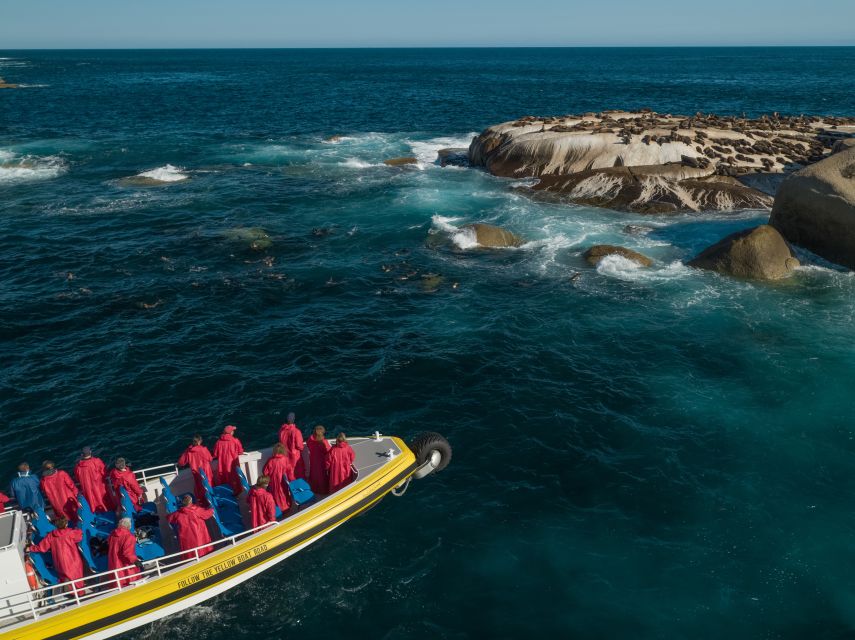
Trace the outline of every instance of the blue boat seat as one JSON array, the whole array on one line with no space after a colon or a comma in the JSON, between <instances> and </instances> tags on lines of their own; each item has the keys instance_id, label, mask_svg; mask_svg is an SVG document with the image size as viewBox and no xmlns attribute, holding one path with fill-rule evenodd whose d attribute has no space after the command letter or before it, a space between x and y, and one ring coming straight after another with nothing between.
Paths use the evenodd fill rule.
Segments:
<instances>
[{"instance_id":1,"label":"blue boat seat","mask_svg":"<svg viewBox=\"0 0 855 640\"><path fill-rule=\"evenodd\" d=\"M81 528L85 530L93 526L95 520L95 516L87 500L81 492L77 497L78 505L78 515L80 518L81 524Z\"/></svg>"},{"instance_id":2,"label":"blue boat seat","mask_svg":"<svg viewBox=\"0 0 855 640\"><path fill-rule=\"evenodd\" d=\"M236 473L245 492L249 492L251 487L250 486L248 480L239 465L236 469Z\"/></svg>"},{"instance_id":3,"label":"blue boat seat","mask_svg":"<svg viewBox=\"0 0 855 640\"><path fill-rule=\"evenodd\" d=\"M171 490L168 484L162 476L160 480L164 502L167 513L174 513L178 507L178 501Z\"/></svg>"},{"instance_id":4,"label":"blue boat seat","mask_svg":"<svg viewBox=\"0 0 855 640\"><path fill-rule=\"evenodd\" d=\"M93 573L97 573L103 570L106 570L106 557L103 563L104 569L100 569L96 564L96 560L93 556L91 551L90 540L92 536L90 527L85 527L83 530L83 535L81 543L78 546L81 552L83 558L89 568Z\"/></svg>"},{"instance_id":5,"label":"blue boat seat","mask_svg":"<svg viewBox=\"0 0 855 640\"><path fill-rule=\"evenodd\" d=\"M59 581L58 575L47 565L44 553L30 553L29 556L37 573L42 580L50 585L57 585Z\"/></svg>"},{"instance_id":6,"label":"blue boat seat","mask_svg":"<svg viewBox=\"0 0 855 640\"><path fill-rule=\"evenodd\" d=\"M295 503L300 506L309 502L315 497L308 483L303 478L298 478L288 483L290 492Z\"/></svg>"},{"instance_id":7,"label":"blue boat seat","mask_svg":"<svg viewBox=\"0 0 855 640\"><path fill-rule=\"evenodd\" d=\"M216 487L212 487L206 474L202 469L199 472L202 482L207 494L216 498L218 503L229 502L237 504L237 501L230 486L228 485L219 485ZM209 502L213 503L209 497Z\"/></svg>"},{"instance_id":8,"label":"blue boat seat","mask_svg":"<svg viewBox=\"0 0 855 640\"><path fill-rule=\"evenodd\" d=\"M49 520L43 508L39 507L33 509L33 517L31 521L36 530L35 533L36 542L40 541L49 533L55 529L55 527Z\"/></svg>"},{"instance_id":9,"label":"blue boat seat","mask_svg":"<svg viewBox=\"0 0 855 640\"><path fill-rule=\"evenodd\" d=\"M123 513L122 516L130 518L131 522L130 532L135 533L134 519L137 512L133 503L125 487L120 487L120 501Z\"/></svg>"},{"instance_id":10,"label":"blue boat seat","mask_svg":"<svg viewBox=\"0 0 855 640\"><path fill-rule=\"evenodd\" d=\"M151 539L147 539L137 543L135 549L139 560L144 562L165 556L165 551L159 543Z\"/></svg>"}]
</instances>

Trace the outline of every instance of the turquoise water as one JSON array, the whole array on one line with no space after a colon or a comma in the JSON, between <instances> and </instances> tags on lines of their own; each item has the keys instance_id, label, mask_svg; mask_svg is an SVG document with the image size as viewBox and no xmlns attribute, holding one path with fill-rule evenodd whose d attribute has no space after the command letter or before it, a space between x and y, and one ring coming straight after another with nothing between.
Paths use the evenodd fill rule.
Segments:
<instances>
[{"instance_id":1,"label":"turquoise water","mask_svg":"<svg viewBox=\"0 0 855 640\"><path fill-rule=\"evenodd\" d=\"M224 423L236 423L245 445L266 446L290 409L305 429L316 422L351 433L440 431L452 441L456 459L446 471L375 508L296 557L216 600L131 635L136 638L337 637L522 637L534 631L584 638L849 638L855 629L852 391L855 282L849 273L815 264L781 285L750 284L688 269L681 262L728 232L766 221L763 211L647 217L532 200L512 181L433 164L437 148L462 145L487 125L525 115L646 106L664 112L853 114L855 49L489 50L0 52L0 76L28 87L0 92L0 411L4 440L0 468L51 457L68 468L81 444L141 467L176 459L194 430L213 436ZM474 220L501 224L529 241L521 249L488 253L462 249L455 228ZM657 261L648 271L614 260L590 269L579 254L597 241L638 248ZM258 252L234 229L259 227L268 232L272 245ZM127 179L160 168L159 176L188 178L152 187ZM416 155L417 167L386 168L384 158Z\"/></svg>"}]
</instances>

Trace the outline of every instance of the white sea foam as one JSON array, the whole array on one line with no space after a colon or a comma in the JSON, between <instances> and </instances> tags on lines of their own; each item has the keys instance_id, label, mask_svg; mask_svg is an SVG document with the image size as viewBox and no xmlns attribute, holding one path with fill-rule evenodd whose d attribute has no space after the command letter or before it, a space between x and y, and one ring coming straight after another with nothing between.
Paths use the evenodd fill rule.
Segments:
<instances>
[{"instance_id":1,"label":"white sea foam","mask_svg":"<svg viewBox=\"0 0 855 640\"><path fill-rule=\"evenodd\" d=\"M175 182L187 179L190 177L186 174L182 172L183 170L168 163L167 165L138 174L137 177L146 178L160 182Z\"/></svg>"},{"instance_id":2,"label":"white sea foam","mask_svg":"<svg viewBox=\"0 0 855 640\"><path fill-rule=\"evenodd\" d=\"M597 265L597 272L604 275L627 281L648 281L652 282L661 281L667 281L686 277L691 274L692 270L680 261L674 261L662 267L643 267L639 263L615 254L604 257Z\"/></svg>"},{"instance_id":3,"label":"white sea foam","mask_svg":"<svg viewBox=\"0 0 855 640\"><path fill-rule=\"evenodd\" d=\"M417 158L422 169L426 166L435 164L437 160L437 154L440 149L449 148L468 148L471 141L477 134L473 132L467 136L461 137L439 137L424 141L408 140L405 141L412 150L413 156Z\"/></svg>"},{"instance_id":4,"label":"white sea foam","mask_svg":"<svg viewBox=\"0 0 855 640\"><path fill-rule=\"evenodd\" d=\"M453 223L462 219L458 217L447 217L437 214L432 216L432 224L439 230L448 233L456 233L459 229Z\"/></svg>"},{"instance_id":5,"label":"white sea foam","mask_svg":"<svg viewBox=\"0 0 855 640\"><path fill-rule=\"evenodd\" d=\"M7 150L0 150L0 185L13 184L24 182L50 179L59 176L67 170L66 162L58 156L42 156L20 155Z\"/></svg>"},{"instance_id":6,"label":"white sea foam","mask_svg":"<svg viewBox=\"0 0 855 640\"><path fill-rule=\"evenodd\" d=\"M350 157L339 163L341 165L349 168L360 169L382 166L382 163L373 163L362 160L358 158L352 157Z\"/></svg>"}]
</instances>

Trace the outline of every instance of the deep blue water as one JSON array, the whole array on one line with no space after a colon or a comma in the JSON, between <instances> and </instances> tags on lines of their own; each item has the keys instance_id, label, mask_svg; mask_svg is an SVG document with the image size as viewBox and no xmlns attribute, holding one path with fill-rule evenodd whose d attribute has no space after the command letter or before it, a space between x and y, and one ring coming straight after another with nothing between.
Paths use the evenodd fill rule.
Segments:
<instances>
[{"instance_id":1,"label":"deep blue water","mask_svg":"<svg viewBox=\"0 0 855 640\"><path fill-rule=\"evenodd\" d=\"M728 232L766 220L763 211L650 217L532 201L505 179L433 164L438 148L462 145L488 124L528 115L646 107L665 112L854 114L855 49L754 49L565 49L0 52L0 76L28 87L0 91L0 435L0 470L50 457L69 467L83 443L107 458L125 454L138 468L175 459L195 430L211 436L230 421L248 446L267 446L289 409L306 431L315 422L351 433L441 431L456 448L452 467L338 530L317 545L222 597L130 637L313 638L529 637L534 632L581 638L838 638L855 634L853 405L855 282L849 273L813 265L780 285L750 284L690 270L680 262ZM461 249L452 241L455 227L474 220L502 224L530 241L522 249L490 253ZM649 271L608 260L596 270L584 265L580 252L600 240L637 248L657 260ZM264 228L273 244L259 252L235 229ZM151 170L185 179L152 187L128 179ZM382 159L417 155L419 167L389 168ZM626 224L646 225L650 233L630 236Z\"/></svg>"}]
</instances>

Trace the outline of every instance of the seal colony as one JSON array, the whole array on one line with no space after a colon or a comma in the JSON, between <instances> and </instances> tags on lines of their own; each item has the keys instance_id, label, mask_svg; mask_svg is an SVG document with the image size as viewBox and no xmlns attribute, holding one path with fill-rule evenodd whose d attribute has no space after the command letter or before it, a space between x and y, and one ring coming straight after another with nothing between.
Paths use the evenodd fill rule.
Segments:
<instances>
[{"instance_id":1,"label":"seal colony","mask_svg":"<svg viewBox=\"0 0 855 640\"><path fill-rule=\"evenodd\" d=\"M485 167L491 174L504 177L539 179L530 189L535 192L551 193L575 203L645 213L772 208L772 196L785 175L827 157L838 142L855 137L855 118L832 117L764 115L758 118L727 117L698 113L692 116L661 114L649 110L631 111L608 110L597 113L551 117L528 116L490 127L474 138L468 150L469 165Z\"/></svg>"}]
</instances>

